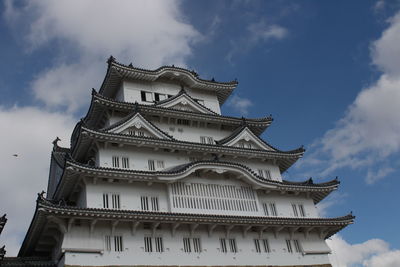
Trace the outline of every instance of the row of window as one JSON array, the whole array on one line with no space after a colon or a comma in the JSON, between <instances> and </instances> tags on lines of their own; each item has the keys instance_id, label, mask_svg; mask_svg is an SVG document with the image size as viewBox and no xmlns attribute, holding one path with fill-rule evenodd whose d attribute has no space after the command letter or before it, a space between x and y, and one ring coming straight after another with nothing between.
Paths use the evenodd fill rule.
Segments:
<instances>
[{"instance_id":1,"label":"row of window","mask_svg":"<svg viewBox=\"0 0 400 267\"><path fill-rule=\"evenodd\" d=\"M224 186L208 184L194 184L186 185L183 183L175 183L171 185L172 203L174 208L196 209L211 210L242 211L246 211L257 212L258 210L255 198L254 193L251 189L246 187L236 188L233 186ZM120 195L116 193L103 193L103 208L109 209L121 209L120 199ZM148 211L159 211L159 199L155 196L141 196L141 210ZM269 216L278 216L276 205L272 202L264 202L262 205L264 215ZM293 215L296 217L306 217L306 213L303 204L292 203Z\"/></svg>"},{"instance_id":2,"label":"row of window","mask_svg":"<svg viewBox=\"0 0 400 267\"><path fill-rule=\"evenodd\" d=\"M156 93L151 92L147 91L141 91L141 100L144 102L148 102L152 103L161 101L172 97L173 95L168 94ZM193 99L197 102L203 105L204 105L204 100L198 99Z\"/></svg>"},{"instance_id":3,"label":"row of window","mask_svg":"<svg viewBox=\"0 0 400 267\"><path fill-rule=\"evenodd\" d=\"M130 162L128 157L118 156L112 156L112 167L115 168L129 169L130 167ZM165 165L163 160L159 160L149 159L148 162L148 169L152 171L160 170L165 168Z\"/></svg>"},{"instance_id":4,"label":"row of window","mask_svg":"<svg viewBox=\"0 0 400 267\"><path fill-rule=\"evenodd\" d=\"M157 252L161 253L165 251L164 250L163 238L159 236L155 237L144 236L144 252ZM183 248L184 253L201 253L202 251L201 239L198 237L184 237L182 240ZM107 235L105 238L105 250L109 252L111 251L120 252L124 251L123 240L123 236L111 236ZM219 238L219 251L222 253L237 253L239 252L236 240L235 238ZM253 239L254 245L254 251L257 253L271 253L272 251L268 239ZM294 240L286 239L286 249L288 253L302 253L302 249L299 240L295 239Z\"/></svg>"}]
</instances>

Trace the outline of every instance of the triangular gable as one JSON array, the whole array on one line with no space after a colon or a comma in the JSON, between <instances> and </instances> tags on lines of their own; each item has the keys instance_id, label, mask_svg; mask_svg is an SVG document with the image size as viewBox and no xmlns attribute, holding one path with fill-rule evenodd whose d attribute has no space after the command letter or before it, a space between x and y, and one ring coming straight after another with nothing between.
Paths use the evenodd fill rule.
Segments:
<instances>
[{"instance_id":1,"label":"triangular gable","mask_svg":"<svg viewBox=\"0 0 400 267\"><path fill-rule=\"evenodd\" d=\"M144 136L157 138L164 139L171 139L173 138L162 131L153 124L145 119L138 113L134 113L123 122L114 124L114 126L107 127L106 131L112 133L125 134L135 136Z\"/></svg>"},{"instance_id":2,"label":"triangular gable","mask_svg":"<svg viewBox=\"0 0 400 267\"><path fill-rule=\"evenodd\" d=\"M215 112L213 112L204 106L200 104L185 93L181 93L178 97L173 97L162 102L155 104L158 106L162 107L188 111L195 112L205 113L209 114L213 114Z\"/></svg>"},{"instance_id":3,"label":"triangular gable","mask_svg":"<svg viewBox=\"0 0 400 267\"><path fill-rule=\"evenodd\" d=\"M228 140L222 140L217 143L222 144L226 146L238 147L243 148L258 149L270 151L277 151L276 149L269 145L253 133L248 127L244 127L241 131L234 136L224 138Z\"/></svg>"}]
</instances>

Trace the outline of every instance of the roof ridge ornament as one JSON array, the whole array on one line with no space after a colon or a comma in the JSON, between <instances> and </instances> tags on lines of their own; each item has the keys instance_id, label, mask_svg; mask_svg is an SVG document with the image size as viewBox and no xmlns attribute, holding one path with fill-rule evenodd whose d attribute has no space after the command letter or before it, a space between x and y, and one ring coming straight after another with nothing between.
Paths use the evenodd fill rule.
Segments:
<instances>
[{"instance_id":1,"label":"roof ridge ornament","mask_svg":"<svg viewBox=\"0 0 400 267\"><path fill-rule=\"evenodd\" d=\"M55 151L58 146L58 142L62 140L57 136L55 140L52 142L53 146L53 151Z\"/></svg>"},{"instance_id":2,"label":"roof ridge ornament","mask_svg":"<svg viewBox=\"0 0 400 267\"><path fill-rule=\"evenodd\" d=\"M107 61L107 62L109 65L114 62L116 62L115 56L114 58L111 54L110 56Z\"/></svg>"}]
</instances>

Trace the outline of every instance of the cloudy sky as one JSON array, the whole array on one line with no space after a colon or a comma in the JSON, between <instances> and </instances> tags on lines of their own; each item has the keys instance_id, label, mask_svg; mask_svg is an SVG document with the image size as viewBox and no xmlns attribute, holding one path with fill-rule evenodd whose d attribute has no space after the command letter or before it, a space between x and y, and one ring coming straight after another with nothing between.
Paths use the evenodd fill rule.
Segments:
<instances>
[{"instance_id":1,"label":"cloudy sky","mask_svg":"<svg viewBox=\"0 0 400 267\"><path fill-rule=\"evenodd\" d=\"M0 142L0 214L7 213L9 220L0 240L0 245L6 244L9 257L16 254L32 217L37 193L46 188L52 139L59 135L64 146L68 146L70 134L75 124L87 111L91 88L98 89L106 71L106 59L112 54L120 62L150 69L173 64L196 70L204 78L226 81L239 79L239 87L223 107L224 114L237 116L258 117L273 114L274 124L262 135L266 140L281 149L292 149L304 144L307 149L306 156L284 174L286 179L303 180L312 176L318 183L338 176L342 183L339 190L318 205L322 216L340 216L352 211L356 216L356 223L327 241L334 251L330 258L335 266L400 266L399 204L400 128L400 4L398 0L319 1L315 0L299 1L286 0L264 1L253 0L215 1L210 0L194 1L162 0L158 1L52 0L13 1L5 0L0 3L0 56L0 124L2 128Z\"/></svg>"}]
</instances>

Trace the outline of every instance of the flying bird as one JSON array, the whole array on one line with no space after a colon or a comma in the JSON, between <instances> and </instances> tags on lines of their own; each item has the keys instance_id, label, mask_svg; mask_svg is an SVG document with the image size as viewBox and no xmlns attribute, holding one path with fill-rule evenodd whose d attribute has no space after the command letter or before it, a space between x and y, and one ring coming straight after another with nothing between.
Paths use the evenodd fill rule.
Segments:
<instances>
[{"instance_id":1,"label":"flying bird","mask_svg":"<svg viewBox=\"0 0 400 267\"><path fill-rule=\"evenodd\" d=\"M18 154L13 154L14 157L18 157Z\"/></svg>"}]
</instances>

